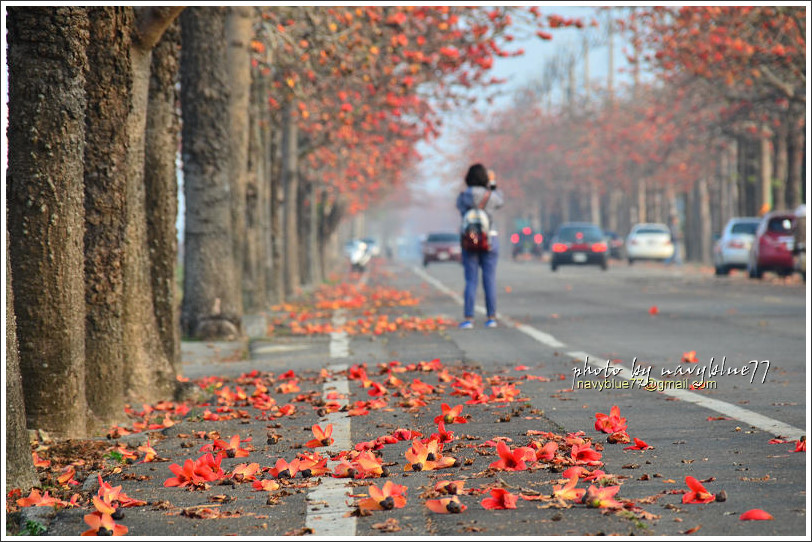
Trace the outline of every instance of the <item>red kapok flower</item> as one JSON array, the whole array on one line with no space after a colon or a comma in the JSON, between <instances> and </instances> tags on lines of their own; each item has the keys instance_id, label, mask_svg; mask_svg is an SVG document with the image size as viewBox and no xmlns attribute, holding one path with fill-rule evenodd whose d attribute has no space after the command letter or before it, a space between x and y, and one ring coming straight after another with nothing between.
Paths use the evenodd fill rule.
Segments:
<instances>
[{"instance_id":1,"label":"red kapok flower","mask_svg":"<svg viewBox=\"0 0 812 542\"><path fill-rule=\"evenodd\" d=\"M360 508L366 510L390 510L394 508L403 508L406 504L406 499L405 494L408 488L402 485L396 484L391 481L386 481L382 489L373 484L368 487L369 497L361 500L359 503Z\"/></svg>"},{"instance_id":2,"label":"red kapok flower","mask_svg":"<svg viewBox=\"0 0 812 542\"><path fill-rule=\"evenodd\" d=\"M95 511L84 516L84 521L91 528L81 534L84 536L95 536L102 535L123 536L129 531L126 526L116 524L110 514Z\"/></svg>"},{"instance_id":3,"label":"red kapok flower","mask_svg":"<svg viewBox=\"0 0 812 542\"><path fill-rule=\"evenodd\" d=\"M635 437L633 440L635 444L631 446L625 447L624 450L644 450L653 449L653 446L651 446L642 440Z\"/></svg>"},{"instance_id":4,"label":"red kapok flower","mask_svg":"<svg viewBox=\"0 0 812 542\"><path fill-rule=\"evenodd\" d=\"M489 491L491 496L482 500L481 505L485 508L490 510L501 509L515 509L518 500L518 496L510 493L506 490L502 488L494 488Z\"/></svg>"},{"instance_id":5,"label":"red kapok flower","mask_svg":"<svg viewBox=\"0 0 812 542\"><path fill-rule=\"evenodd\" d=\"M590 443L586 443L582 444L573 444L571 452L571 457L575 460L577 464L585 464L595 466L602 464L600 460L602 455L600 452L592 448Z\"/></svg>"},{"instance_id":6,"label":"red kapok flower","mask_svg":"<svg viewBox=\"0 0 812 542\"><path fill-rule=\"evenodd\" d=\"M319 425L312 425L312 431L315 438L309 441L304 445L310 448L329 446L335 441L331 436L333 431L333 425L329 423L324 431Z\"/></svg>"},{"instance_id":7,"label":"red kapok flower","mask_svg":"<svg viewBox=\"0 0 812 542\"><path fill-rule=\"evenodd\" d=\"M613 405L610 410L610 414L596 413L595 429L609 434L627 430L627 419L620 416L620 410L617 405Z\"/></svg>"},{"instance_id":8,"label":"red kapok flower","mask_svg":"<svg viewBox=\"0 0 812 542\"><path fill-rule=\"evenodd\" d=\"M587 489L579 488L575 488L579 479L577 472L575 475L568 479L568 482L563 486L557 485L553 486L554 496L565 500L572 500L580 503Z\"/></svg>"},{"instance_id":9,"label":"red kapok flower","mask_svg":"<svg viewBox=\"0 0 812 542\"><path fill-rule=\"evenodd\" d=\"M772 515L765 511L760 509L752 509L747 511L740 515L739 520L772 520L774 519Z\"/></svg>"},{"instance_id":10,"label":"red kapok flower","mask_svg":"<svg viewBox=\"0 0 812 542\"><path fill-rule=\"evenodd\" d=\"M461 503L456 495L449 498L434 499L426 501L426 506L433 512L442 514L451 513L459 513L466 510L467 506Z\"/></svg>"},{"instance_id":11,"label":"red kapok flower","mask_svg":"<svg viewBox=\"0 0 812 542\"><path fill-rule=\"evenodd\" d=\"M690 503L695 504L699 504L712 502L716 499L715 495L710 493L697 479L691 476L686 476L685 481L691 490L691 491L683 495L682 502L686 504Z\"/></svg>"},{"instance_id":12,"label":"red kapok flower","mask_svg":"<svg viewBox=\"0 0 812 542\"><path fill-rule=\"evenodd\" d=\"M446 424L459 423L467 423L467 419L461 416L460 415L464 405L458 405L452 408L447 403L442 403L441 408L442 414L434 418L434 422L438 424L442 421Z\"/></svg>"},{"instance_id":13,"label":"red kapok flower","mask_svg":"<svg viewBox=\"0 0 812 542\"><path fill-rule=\"evenodd\" d=\"M584 503L593 508L620 508L623 506L614 499L614 495L619 491L620 486L608 486L599 488L599 487L592 485L588 489L583 499Z\"/></svg>"},{"instance_id":14,"label":"red kapok flower","mask_svg":"<svg viewBox=\"0 0 812 542\"><path fill-rule=\"evenodd\" d=\"M503 441L500 440L497 444L497 452L500 459L490 464L489 467L495 469L511 471L519 471L527 469L526 461L533 461L537 458L535 452L532 448L526 447L518 447L513 450Z\"/></svg>"}]
</instances>

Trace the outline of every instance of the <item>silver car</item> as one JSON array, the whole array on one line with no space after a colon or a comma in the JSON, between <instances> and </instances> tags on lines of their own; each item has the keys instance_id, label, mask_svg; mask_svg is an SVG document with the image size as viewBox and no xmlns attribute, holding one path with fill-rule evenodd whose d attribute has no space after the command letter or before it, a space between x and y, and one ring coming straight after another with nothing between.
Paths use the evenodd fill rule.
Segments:
<instances>
[{"instance_id":1,"label":"silver car","mask_svg":"<svg viewBox=\"0 0 812 542\"><path fill-rule=\"evenodd\" d=\"M747 269L749 254L759 224L762 220L757 217L737 217L729 220L724 229L722 234L715 244L713 250L713 257L716 275L721 276L728 275L731 269Z\"/></svg>"}]
</instances>

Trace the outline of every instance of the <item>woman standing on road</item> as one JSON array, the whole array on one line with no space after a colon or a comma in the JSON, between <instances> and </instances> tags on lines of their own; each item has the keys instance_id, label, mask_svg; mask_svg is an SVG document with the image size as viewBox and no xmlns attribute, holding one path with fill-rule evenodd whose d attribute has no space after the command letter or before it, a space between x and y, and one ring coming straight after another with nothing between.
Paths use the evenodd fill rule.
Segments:
<instances>
[{"instance_id":1,"label":"woman standing on road","mask_svg":"<svg viewBox=\"0 0 812 542\"><path fill-rule=\"evenodd\" d=\"M465 177L466 189L459 194L456 203L457 208L462 215L472 208L482 207L488 215L490 228L489 236L490 250L483 252L473 252L462 249L462 260L465 281L464 300L464 321L459 325L459 329L472 329L477 288L479 267L481 266L487 314L486 328L497 327L496 312L496 288L495 277L499 251L498 233L492 220L493 212L504 204L502 192L498 190L493 172L486 169L482 164L476 163L470 167Z\"/></svg>"}]
</instances>

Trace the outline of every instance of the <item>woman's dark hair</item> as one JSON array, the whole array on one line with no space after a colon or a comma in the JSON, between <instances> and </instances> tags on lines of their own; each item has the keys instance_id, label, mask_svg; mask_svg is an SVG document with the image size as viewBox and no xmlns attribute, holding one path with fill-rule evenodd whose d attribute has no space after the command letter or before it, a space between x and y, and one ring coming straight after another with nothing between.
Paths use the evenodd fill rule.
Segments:
<instances>
[{"instance_id":1,"label":"woman's dark hair","mask_svg":"<svg viewBox=\"0 0 812 542\"><path fill-rule=\"evenodd\" d=\"M465 177L466 186L478 186L487 187L489 182L489 177L487 169L481 163L476 163L470 167Z\"/></svg>"}]
</instances>

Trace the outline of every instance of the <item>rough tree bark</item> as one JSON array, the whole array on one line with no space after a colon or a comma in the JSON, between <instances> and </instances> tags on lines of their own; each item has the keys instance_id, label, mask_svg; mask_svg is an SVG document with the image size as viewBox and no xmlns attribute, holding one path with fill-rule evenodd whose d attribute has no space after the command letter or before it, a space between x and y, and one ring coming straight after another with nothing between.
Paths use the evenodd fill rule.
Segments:
<instances>
[{"instance_id":1,"label":"rough tree bark","mask_svg":"<svg viewBox=\"0 0 812 542\"><path fill-rule=\"evenodd\" d=\"M244 310L252 312L265 308L268 303L266 284L266 262L270 248L270 241L266 242L267 222L269 210L267 160L263 138L263 122L267 108L266 97L261 72L257 69L252 71L249 131L248 173L246 189L246 248L243 261L243 278Z\"/></svg>"},{"instance_id":2,"label":"rough tree bark","mask_svg":"<svg viewBox=\"0 0 812 542\"><path fill-rule=\"evenodd\" d=\"M6 406L5 421L5 434L6 468L5 473L6 489L19 488L26 494L33 486L40 484L33 464L28 434L25 423L25 410L20 372L14 308L14 299L11 281L11 269L8 243L10 239L7 235L6 249L6 372L5 395Z\"/></svg>"},{"instance_id":3,"label":"rough tree bark","mask_svg":"<svg viewBox=\"0 0 812 542\"><path fill-rule=\"evenodd\" d=\"M177 374L182 374L180 359L180 311L177 279L178 255L177 223L178 203L177 158L179 150L180 120L178 110L178 93L176 88L179 72L180 25L176 17L152 50L146 128L144 177L147 215L147 236L149 247L152 293L156 321L164 355Z\"/></svg>"},{"instance_id":4,"label":"rough tree bark","mask_svg":"<svg viewBox=\"0 0 812 542\"><path fill-rule=\"evenodd\" d=\"M286 296L294 295L300 288L298 221L297 211L298 207L299 180L298 171L298 127L293 104L289 102L286 106L283 113L282 154L282 181L284 194L284 291Z\"/></svg>"},{"instance_id":5,"label":"rough tree bark","mask_svg":"<svg viewBox=\"0 0 812 542\"><path fill-rule=\"evenodd\" d=\"M777 210L782 210L787 208L787 185L788 163L788 119L782 119L781 123L777 128L773 141L774 155L775 157L773 161L774 166L772 190L773 208Z\"/></svg>"},{"instance_id":6,"label":"rough tree bark","mask_svg":"<svg viewBox=\"0 0 812 542\"><path fill-rule=\"evenodd\" d=\"M8 12L8 30L9 102L7 198L11 259L20 366L28 427L44 429L60 437L82 437L86 435L87 405L85 395L85 302L83 248L84 214L83 175L86 51L89 39L89 26L86 9L75 7L9 7Z\"/></svg>"},{"instance_id":7,"label":"rough tree bark","mask_svg":"<svg viewBox=\"0 0 812 542\"><path fill-rule=\"evenodd\" d=\"M243 283L243 268L246 249L246 193L248 166L249 112L249 103L251 84L251 76L250 41L253 35L252 27L254 8L246 6L230 6L227 12L225 22L226 56L226 65L229 97L228 104L228 117L230 121L231 170L229 175L231 186L231 208L235 279L241 288L240 306L237 310L242 314L244 303L251 303L251 298Z\"/></svg>"},{"instance_id":8,"label":"rough tree bark","mask_svg":"<svg viewBox=\"0 0 812 542\"><path fill-rule=\"evenodd\" d=\"M147 225L145 182L145 161L147 113L152 51L169 25L174 21L183 7L136 7L136 23L131 54L133 82L130 113L127 123L129 135L127 169L127 220L124 275L124 342L126 351L125 366L125 399L133 404L150 403L172 398L177 387L176 372L170 359L165 353L157 320L152 285L152 273Z\"/></svg>"},{"instance_id":9,"label":"rough tree bark","mask_svg":"<svg viewBox=\"0 0 812 542\"><path fill-rule=\"evenodd\" d=\"M181 98L183 123L182 134L185 203L186 207L184 241L184 290L181 317L182 330L186 336L206 339L238 337L241 333L241 286L236 280L236 266L234 261L229 178L231 165L229 135L227 64L225 33L226 8L212 7L187 8L181 16L182 38L184 45L181 52Z\"/></svg>"},{"instance_id":10,"label":"rough tree bark","mask_svg":"<svg viewBox=\"0 0 812 542\"><path fill-rule=\"evenodd\" d=\"M86 126L84 160L84 203L85 215L84 248L86 321L85 337L87 402L93 415L89 425L92 433L124 420L124 394L123 291L123 269L126 221L126 168L128 135L126 129L132 80L129 53L131 45L130 37L134 20L132 9L127 7L92 7L88 9L91 39L87 50L88 70L85 88L88 105L85 120Z\"/></svg>"},{"instance_id":11,"label":"rough tree bark","mask_svg":"<svg viewBox=\"0 0 812 542\"><path fill-rule=\"evenodd\" d=\"M788 189L788 205L790 209L795 209L804 199L803 189L804 177L803 172L806 154L805 139L805 131L804 124L794 125L790 128L789 142Z\"/></svg>"}]
</instances>

